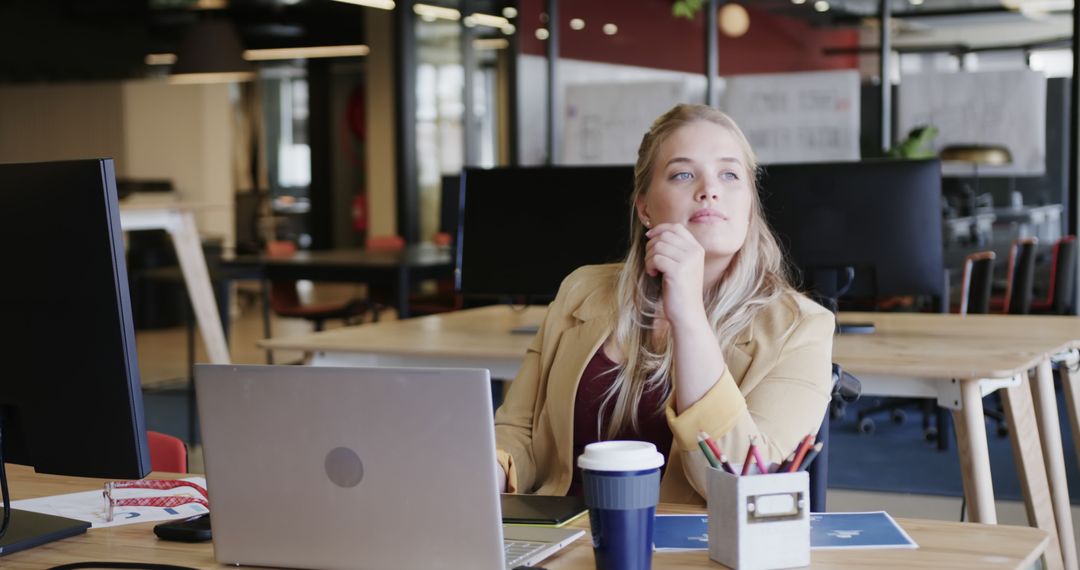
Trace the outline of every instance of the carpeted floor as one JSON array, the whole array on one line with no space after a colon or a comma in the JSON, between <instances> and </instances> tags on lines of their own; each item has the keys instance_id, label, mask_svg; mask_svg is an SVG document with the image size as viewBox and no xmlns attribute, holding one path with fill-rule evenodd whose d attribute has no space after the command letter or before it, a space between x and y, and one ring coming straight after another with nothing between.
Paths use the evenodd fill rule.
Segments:
<instances>
[{"instance_id":1,"label":"carpeted floor","mask_svg":"<svg viewBox=\"0 0 1080 570\"><path fill-rule=\"evenodd\" d=\"M962 497L962 484L953 429L949 426L949 451L939 452L935 443L925 441L922 430L921 413L914 408L907 408L907 420L901 425L895 425L884 412L874 416L876 430L870 435L860 434L857 429L856 415L859 408L874 405L878 398L866 398L848 407L843 418L833 421L830 433L830 488L953 496ZM1000 499L1021 500L1022 496L1009 438L997 436L993 425L988 422L987 430L995 496ZM1059 392L1059 416L1063 422L1062 437L1071 502L1080 505L1080 478L1075 450Z\"/></svg>"}]
</instances>

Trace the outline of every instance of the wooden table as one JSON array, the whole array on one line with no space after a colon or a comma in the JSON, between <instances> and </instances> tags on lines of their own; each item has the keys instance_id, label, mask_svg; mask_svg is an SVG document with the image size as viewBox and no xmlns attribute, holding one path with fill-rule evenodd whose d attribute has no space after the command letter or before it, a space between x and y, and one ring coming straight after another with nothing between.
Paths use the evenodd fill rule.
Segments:
<instances>
[{"instance_id":1,"label":"wooden table","mask_svg":"<svg viewBox=\"0 0 1080 570\"><path fill-rule=\"evenodd\" d=\"M124 231L163 229L169 234L173 242L189 296L210 362L216 364L230 364L230 355L208 272L193 213L197 209L218 207L213 205L176 203L178 204L134 204L122 205L120 209L121 226Z\"/></svg>"},{"instance_id":2,"label":"wooden table","mask_svg":"<svg viewBox=\"0 0 1080 570\"><path fill-rule=\"evenodd\" d=\"M812 551L810 568L821 569L874 568L878 570L921 568L979 569L994 568L1029 569L1048 545L1048 534L1035 528L909 519L896 519L921 547L915 550ZM152 523L91 530L85 534L0 558L0 567L33 570L43 570L60 564L87 561L118 561L185 565L198 568L224 568L214 561L211 543L190 544L160 541L152 533ZM29 498L101 488L102 480L36 475L27 467L8 465L12 493L16 499ZM594 564L590 539L586 536L542 564L550 570L593 570ZM710 562L705 552L659 553L654 556L654 567L659 569L722 568L719 564ZM672 513L702 511L674 505L662 505L660 511ZM588 529L588 519L576 522L580 527ZM153 474L166 477L170 474Z\"/></svg>"},{"instance_id":3,"label":"wooden table","mask_svg":"<svg viewBox=\"0 0 1080 570\"><path fill-rule=\"evenodd\" d=\"M1030 523L1059 536L1063 567L1077 568L1077 554L1065 470L1051 361L1057 357L1076 362L1073 351L1080 339L1080 318L1059 316L959 315L908 313L841 313L840 320L848 322L874 322L876 334L839 336L834 346L834 360L861 378L864 394L937 398L938 404L953 411L965 488L972 520L983 522L996 522L981 397L1003 388L1003 403L1011 426L1009 430ZM1074 436L1078 433L1077 375L1066 372L1064 387ZM895 375L922 376L917 381L897 382ZM1048 549L1048 558L1053 556L1055 544Z\"/></svg>"},{"instance_id":4,"label":"wooden table","mask_svg":"<svg viewBox=\"0 0 1080 570\"><path fill-rule=\"evenodd\" d=\"M1049 568L1078 568L1051 375L1050 357L1077 344L1080 334L1080 323L1073 318L988 315L968 316L921 314L845 313L840 320L876 323L875 335L839 335L834 341L834 360L863 381L864 394L933 398L953 411L970 520L992 524L997 521L981 397L1003 388L1006 410L1013 428L1010 433L1031 524L1048 531L1053 539L1047 555ZM489 368L495 378L511 380L515 375L532 336L509 334L513 328L542 321L544 307L513 309L499 305L409 320L367 325L259 343L265 348L302 350L313 353L312 364L332 366L460 366ZM1028 370L1037 370L1031 385L1035 388L1035 404L1028 386Z\"/></svg>"}]
</instances>

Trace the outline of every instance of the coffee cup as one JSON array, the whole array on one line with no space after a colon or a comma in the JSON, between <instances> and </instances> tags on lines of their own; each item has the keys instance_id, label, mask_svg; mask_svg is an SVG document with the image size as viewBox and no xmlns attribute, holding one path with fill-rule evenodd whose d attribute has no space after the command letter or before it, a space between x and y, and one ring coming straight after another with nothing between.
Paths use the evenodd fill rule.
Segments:
<instances>
[{"instance_id":1,"label":"coffee cup","mask_svg":"<svg viewBox=\"0 0 1080 570\"><path fill-rule=\"evenodd\" d=\"M665 460L652 443L636 441L605 441L587 445L576 463L581 470L585 501L589 511L596 566L597 570L647 570L651 567L655 510L659 498L660 470Z\"/></svg>"}]
</instances>

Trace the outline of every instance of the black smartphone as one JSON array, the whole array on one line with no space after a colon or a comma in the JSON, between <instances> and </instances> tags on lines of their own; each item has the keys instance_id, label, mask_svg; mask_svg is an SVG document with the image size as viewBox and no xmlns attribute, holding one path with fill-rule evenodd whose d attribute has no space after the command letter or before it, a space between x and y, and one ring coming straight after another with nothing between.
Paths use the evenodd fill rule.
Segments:
<instances>
[{"instance_id":1,"label":"black smartphone","mask_svg":"<svg viewBox=\"0 0 1080 570\"><path fill-rule=\"evenodd\" d=\"M164 540L187 542L199 542L211 540L211 524L210 513L161 523L154 527L154 534Z\"/></svg>"},{"instance_id":2,"label":"black smartphone","mask_svg":"<svg viewBox=\"0 0 1080 570\"><path fill-rule=\"evenodd\" d=\"M875 332L875 325L871 322L838 322L837 325L838 332L841 334L871 334Z\"/></svg>"}]
</instances>

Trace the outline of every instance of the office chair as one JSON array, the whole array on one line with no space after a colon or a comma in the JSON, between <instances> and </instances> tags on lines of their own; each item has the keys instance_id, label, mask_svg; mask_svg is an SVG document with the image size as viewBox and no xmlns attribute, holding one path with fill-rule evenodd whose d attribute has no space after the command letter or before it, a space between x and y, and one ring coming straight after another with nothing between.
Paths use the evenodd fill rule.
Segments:
<instances>
[{"instance_id":1,"label":"office chair","mask_svg":"<svg viewBox=\"0 0 1080 570\"><path fill-rule=\"evenodd\" d=\"M817 440L823 444L822 449L815 461L807 468L809 478L810 512L826 512L826 506L830 418L831 412L827 409L818 432ZM832 396L833 400L848 403L853 402L859 398L861 391L861 383L856 377L842 370L840 366L834 363L832 367L832 377L833 385Z\"/></svg>"},{"instance_id":2,"label":"office chair","mask_svg":"<svg viewBox=\"0 0 1080 570\"><path fill-rule=\"evenodd\" d=\"M961 288L959 314L985 314L990 312L990 306L993 282L993 272L996 256L993 251L984 251L970 254L965 258Z\"/></svg>"},{"instance_id":3,"label":"office chair","mask_svg":"<svg viewBox=\"0 0 1080 570\"><path fill-rule=\"evenodd\" d=\"M1033 237L1015 239L1010 248L1008 265L1006 290L1004 297L992 297L991 302L991 311L1009 314L1030 314L1033 298L1034 272L1037 249L1037 238Z\"/></svg>"},{"instance_id":4,"label":"office chair","mask_svg":"<svg viewBox=\"0 0 1080 570\"><path fill-rule=\"evenodd\" d=\"M188 473L188 458L186 446L183 441L176 437L159 432L147 430L147 436L152 470L161 472Z\"/></svg>"},{"instance_id":5,"label":"office chair","mask_svg":"<svg viewBox=\"0 0 1080 570\"><path fill-rule=\"evenodd\" d=\"M300 318L313 322L315 332L323 330L327 319L341 319L347 324L352 324L372 310L372 306L368 301L360 299L312 304L303 304L296 289L296 283L292 281L273 281L270 285L270 300L271 310L280 316L292 318ZM296 245L290 241L273 241L267 244L267 254L271 257L287 257L296 253ZM377 312L374 319L377 320Z\"/></svg>"},{"instance_id":6,"label":"office chair","mask_svg":"<svg viewBox=\"0 0 1080 570\"><path fill-rule=\"evenodd\" d=\"M1031 301L1031 313L1064 315L1073 313L1075 278L1077 259L1077 241L1075 235L1068 235L1059 239L1053 247L1048 288L1044 298Z\"/></svg>"},{"instance_id":7,"label":"office chair","mask_svg":"<svg viewBox=\"0 0 1080 570\"><path fill-rule=\"evenodd\" d=\"M456 292L452 276L446 279L436 280L436 291L431 293L420 293L408 292L409 313L414 317L453 311L463 308L462 298ZM372 236L367 239L365 248L370 251L402 251L406 244L401 236L393 235L391 236ZM372 302L373 320L378 321L380 312L386 307L393 304L393 291L369 286L369 298ZM452 247L453 236L445 232L438 232L433 235L433 241L437 247Z\"/></svg>"}]
</instances>

